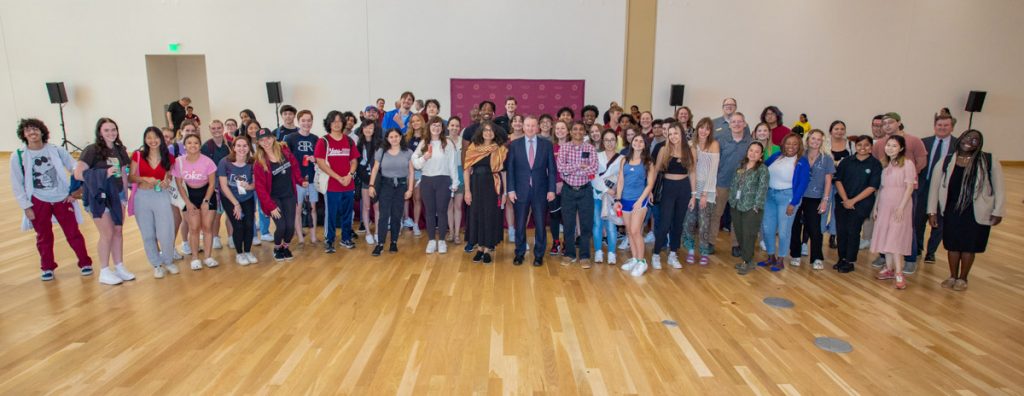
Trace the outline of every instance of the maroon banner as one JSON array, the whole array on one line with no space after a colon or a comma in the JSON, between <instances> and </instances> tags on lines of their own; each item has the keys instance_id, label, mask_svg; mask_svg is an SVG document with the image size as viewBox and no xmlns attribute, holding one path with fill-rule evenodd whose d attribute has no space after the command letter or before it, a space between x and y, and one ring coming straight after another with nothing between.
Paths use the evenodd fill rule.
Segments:
<instances>
[{"instance_id":1,"label":"maroon banner","mask_svg":"<svg viewBox=\"0 0 1024 396\"><path fill-rule=\"evenodd\" d=\"M556 118L556 112L563 107L572 108L578 120L584 104L584 96L585 80L545 80L523 79L454 79L450 79L451 94L451 114L460 117L465 125L469 124L470 111L482 101L489 100L496 104L495 117L505 114L505 97L512 96L517 99L518 107L517 112L521 114L539 116L546 113Z\"/></svg>"}]
</instances>

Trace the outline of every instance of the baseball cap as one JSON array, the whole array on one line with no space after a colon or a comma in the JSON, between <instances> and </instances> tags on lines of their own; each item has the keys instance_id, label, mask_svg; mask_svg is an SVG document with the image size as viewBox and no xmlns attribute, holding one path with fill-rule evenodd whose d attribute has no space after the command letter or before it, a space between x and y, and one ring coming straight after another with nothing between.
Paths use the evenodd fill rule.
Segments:
<instances>
[{"instance_id":1,"label":"baseball cap","mask_svg":"<svg viewBox=\"0 0 1024 396\"><path fill-rule=\"evenodd\" d=\"M899 122L901 122L901 117L898 113L894 112L888 112L882 117L885 118L891 118Z\"/></svg>"},{"instance_id":2,"label":"baseball cap","mask_svg":"<svg viewBox=\"0 0 1024 396\"><path fill-rule=\"evenodd\" d=\"M276 139L276 137L272 131L270 129L266 128L262 128L258 131L256 136L257 140L261 139L265 137L271 137Z\"/></svg>"}]
</instances>

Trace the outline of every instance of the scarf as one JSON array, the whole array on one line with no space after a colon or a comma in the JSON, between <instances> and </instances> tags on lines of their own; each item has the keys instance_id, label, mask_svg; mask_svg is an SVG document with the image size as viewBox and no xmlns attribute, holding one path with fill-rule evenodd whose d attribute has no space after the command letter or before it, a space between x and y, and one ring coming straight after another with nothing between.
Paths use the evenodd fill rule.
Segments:
<instances>
[{"instance_id":1,"label":"scarf","mask_svg":"<svg viewBox=\"0 0 1024 396\"><path fill-rule=\"evenodd\" d=\"M507 148L493 143L487 145L479 146L472 144L467 148L463 165L465 169L469 169L484 158L490 155L490 166L494 182L496 194L501 195L501 182L500 173L503 169L504 162L507 155Z\"/></svg>"}]
</instances>

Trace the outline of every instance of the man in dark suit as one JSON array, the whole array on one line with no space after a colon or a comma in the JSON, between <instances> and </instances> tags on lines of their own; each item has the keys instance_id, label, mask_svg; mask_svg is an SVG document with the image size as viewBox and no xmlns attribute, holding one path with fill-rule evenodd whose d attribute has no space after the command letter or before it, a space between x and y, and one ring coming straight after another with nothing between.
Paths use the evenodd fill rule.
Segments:
<instances>
[{"instance_id":1,"label":"man in dark suit","mask_svg":"<svg viewBox=\"0 0 1024 396\"><path fill-rule=\"evenodd\" d=\"M531 211L535 227L534 266L542 266L546 247L545 218L547 211L547 202L555 200L556 168L552 143L548 140L538 138L539 127L537 117L529 116L524 119L524 130L525 136L510 143L507 164L508 199L514 206L516 230L522 230L515 235L515 257L513 263L520 266L523 262L526 249L526 241L527 217Z\"/></svg>"},{"instance_id":2,"label":"man in dark suit","mask_svg":"<svg viewBox=\"0 0 1024 396\"><path fill-rule=\"evenodd\" d=\"M947 114L940 114L935 117L934 124L934 135L921 139L928 153L928 166L919 174L917 191L918 197L918 202L927 202L929 198L929 188L934 169L940 169L947 159L956 153L957 139L951 135L956 123L956 119ZM914 248L919 256L924 249L926 263L935 263L935 253L942 238L941 220L938 227L931 230L925 249L924 238L925 226L927 222L926 205L915 205L915 212L913 217L914 237Z\"/></svg>"}]
</instances>

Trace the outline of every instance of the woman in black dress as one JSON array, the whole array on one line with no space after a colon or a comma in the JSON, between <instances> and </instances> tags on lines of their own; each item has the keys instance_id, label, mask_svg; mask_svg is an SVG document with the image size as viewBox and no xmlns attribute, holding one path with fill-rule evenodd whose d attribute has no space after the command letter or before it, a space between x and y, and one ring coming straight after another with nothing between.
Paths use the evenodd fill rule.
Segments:
<instances>
[{"instance_id":1,"label":"woman in black dress","mask_svg":"<svg viewBox=\"0 0 1024 396\"><path fill-rule=\"evenodd\" d=\"M955 159L935 168L931 181L928 206L929 222L934 229L941 221L945 230L956 230L943 234L943 246L947 250L950 273L950 277L940 285L961 292L967 288L967 278L977 253L985 252L991 228L1002 221L1005 191L1001 168L998 160L991 153L983 152L983 136L979 130L966 130L958 139Z\"/></svg>"},{"instance_id":2,"label":"woman in black dress","mask_svg":"<svg viewBox=\"0 0 1024 396\"><path fill-rule=\"evenodd\" d=\"M505 199L505 175L504 164L507 154L507 149L504 145L504 138L494 133L495 125L484 121L476 131L465 153L464 166L464 178L466 185L464 198L469 208L466 237L469 244L477 246L477 252L473 259L474 262L492 263L491 252L502 238L502 212L501 207Z\"/></svg>"}]
</instances>

